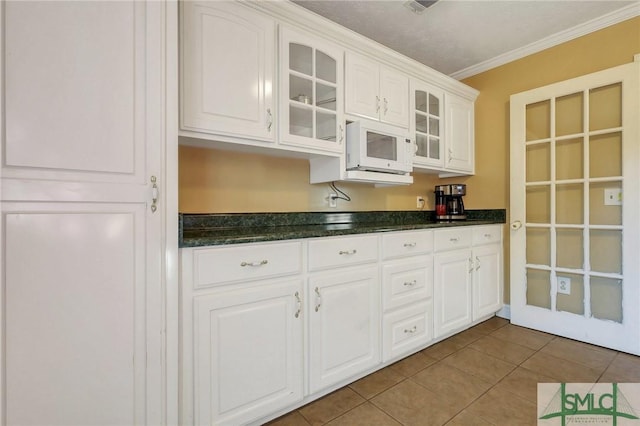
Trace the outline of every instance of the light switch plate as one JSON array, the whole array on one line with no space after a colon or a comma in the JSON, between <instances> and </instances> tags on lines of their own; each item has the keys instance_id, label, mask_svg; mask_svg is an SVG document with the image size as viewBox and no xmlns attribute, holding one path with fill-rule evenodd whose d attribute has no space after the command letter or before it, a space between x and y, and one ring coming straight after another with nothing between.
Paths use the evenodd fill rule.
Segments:
<instances>
[{"instance_id":1,"label":"light switch plate","mask_svg":"<svg viewBox=\"0 0 640 426\"><path fill-rule=\"evenodd\" d=\"M604 205L622 205L622 190L619 188L604 188Z\"/></svg>"}]
</instances>

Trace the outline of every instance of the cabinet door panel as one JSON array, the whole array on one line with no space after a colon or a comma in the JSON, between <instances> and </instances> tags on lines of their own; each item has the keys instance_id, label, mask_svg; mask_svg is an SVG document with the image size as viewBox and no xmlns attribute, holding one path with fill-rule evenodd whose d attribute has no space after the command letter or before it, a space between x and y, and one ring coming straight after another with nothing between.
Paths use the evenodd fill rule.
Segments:
<instances>
[{"instance_id":1,"label":"cabinet door panel","mask_svg":"<svg viewBox=\"0 0 640 426\"><path fill-rule=\"evenodd\" d=\"M145 424L146 396L147 367L146 362L147 319L151 320L146 294L153 295L153 285L147 287L146 278L159 279L145 276L145 205L103 205L98 209L90 205L51 204L43 205L26 205L9 204L4 206L5 256L5 312L6 412L8 424L36 424L61 425L90 423L98 425L126 424L135 425Z\"/></svg>"},{"instance_id":2,"label":"cabinet door panel","mask_svg":"<svg viewBox=\"0 0 640 426\"><path fill-rule=\"evenodd\" d=\"M425 302L412 305L393 312L384 316L383 323L383 362L386 362L393 358L410 352L432 340L433 336L433 302L430 300Z\"/></svg>"},{"instance_id":3,"label":"cabinet door panel","mask_svg":"<svg viewBox=\"0 0 640 426\"><path fill-rule=\"evenodd\" d=\"M274 139L275 129L273 123L275 111L273 104L272 86L274 76L275 22L241 5L225 2L213 2L207 3L183 2L182 49L182 100L181 123L183 128L236 136L248 136L270 141Z\"/></svg>"},{"instance_id":4,"label":"cabinet door panel","mask_svg":"<svg viewBox=\"0 0 640 426\"><path fill-rule=\"evenodd\" d=\"M409 105L409 86L408 77L398 72L382 67L380 73L380 85L381 113L380 117L381 121L407 128L409 117L408 111Z\"/></svg>"},{"instance_id":5,"label":"cabinet door panel","mask_svg":"<svg viewBox=\"0 0 640 426\"><path fill-rule=\"evenodd\" d=\"M473 320L475 320L500 310L502 306L502 255L501 253L502 249L500 244L492 244L473 248L473 253L475 264L475 269L473 277L473 295L474 301Z\"/></svg>"},{"instance_id":6,"label":"cabinet door panel","mask_svg":"<svg viewBox=\"0 0 640 426\"><path fill-rule=\"evenodd\" d=\"M295 317L298 309L295 294L301 292L301 281L297 280L280 284L264 285L252 289L194 297L194 336L195 424L244 424L302 399L302 316Z\"/></svg>"},{"instance_id":7,"label":"cabinet door panel","mask_svg":"<svg viewBox=\"0 0 640 426\"><path fill-rule=\"evenodd\" d=\"M455 330L463 327L471 322L472 318L471 279L471 250L461 250L448 253L436 255L434 265L435 272L434 285L434 320L435 336L438 337Z\"/></svg>"},{"instance_id":8,"label":"cabinet door panel","mask_svg":"<svg viewBox=\"0 0 640 426\"><path fill-rule=\"evenodd\" d=\"M351 54L346 55L345 112L348 114L352 114L378 120L380 107L379 90L379 68L378 64L360 56Z\"/></svg>"},{"instance_id":9,"label":"cabinet door panel","mask_svg":"<svg viewBox=\"0 0 640 426\"><path fill-rule=\"evenodd\" d=\"M315 392L361 372L366 369L374 366L380 361L379 344L379 291L376 267L372 267L344 273L311 277L309 282L310 342L310 391Z\"/></svg>"},{"instance_id":10,"label":"cabinet door panel","mask_svg":"<svg viewBox=\"0 0 640 426\"><path fill-rule=\"evenodd\" d=\"M446 117L446 137L447 151L446 155L445 168L457 171L467 172L472 174L474 171L474 106L472 102L451 94L447 94L445 99Z\"/></svg>"},{"instance_id":11,"label":"cabinet door panel","mask_svg":"<svg viewBox=\"0 0 640 426\"><path fill-rule=\"evenodd\" d=\"M4 5L5 47L4 59L5 121L3 177L29 177L79 181L141 181L145 173L145 149L160 136L145 126L145 120L158 111L147 101L156 97L155 93L147 95L146 87L148 66L158 66L145 61L145 21L149 19L143 2L8 2Z\"/></svg>"}]
</instances>

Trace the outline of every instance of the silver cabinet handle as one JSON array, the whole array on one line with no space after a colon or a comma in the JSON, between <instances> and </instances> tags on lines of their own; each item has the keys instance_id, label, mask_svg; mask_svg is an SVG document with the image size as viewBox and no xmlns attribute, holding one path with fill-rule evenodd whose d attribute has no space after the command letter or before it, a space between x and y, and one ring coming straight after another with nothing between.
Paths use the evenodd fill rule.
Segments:
<instances>
[{"instance_id":1,"label":"silver cabinet handle","mask_svg":"<svg viewBox=\"0 0 640 426\"><path fill-rule=\"evenodd\" d=\"M457 242L459 241L459 237L452 237L454 238L450 238L450 242Z\"/></svg>"},{"instance_id":2,"label":"silver cabinet handle","mask_svg":"<svg viewBox=\"0 0 640 426\"><path fill-rule=\"evenodd\" d=\"M415 280L411 280L413 281L406 282L405 281L403 285L407 287L412 287L416 285L417 283L417 281Z\"/></svg>"},{"instance_id":3,"label":"silver cabinet handle","mask_svg":"<svg viewBox=\"0 0 640 426\"><path fill-rule=\"evenodd\" d=\"M342 143L344 139L344 129L342 125L340 125L339 127L340 133L340 135L339 142Z\"/></svg>"},{"instance_id":4,"label":"silver cabinet handle","mask_svg":"<svg viewBox=\"0 0 640 426\"><path fill-rule=\"evenodd\" d=\"M296 317L294 318L298 318L300 315L302 307L302 302L300 297L299 292L296 292L294 296L296 299L297 306L297 310L294 316Z\"/></svg>"},{"instance_id":5,"label":"silver cabinet handle","mask_svg":"<svg viewBox=\"0 0 640 426\"><path fill-rule=\"evenodd\" d=\"M481 265L480 260L476 255L475 259L476 261L476 265L475 270L477 271L479 270Z\"/></svg>"},{"instance_id":6,"label":"silver cabinet handle","mask_svg":"<svg viewBox=\"0 0 640 426\"><path fill-rule=\"evenodd\" d=\"M155 213L157 210L157 204L159 196L159 190L157 184L157 180L156 176L152 176L150 177L150 181L152 184L152 203L150 207L152 213Z\"/></svg>"},{"instance_id":7,"label":"silver cabinet handle","mask_svg":"<svg viewBox=\"0 0 640 426\"><path fill-rule=\"evenodd\" d=\"M273 116L270 108L268 108L267 111L267 129L270 133L272 127L273 121Z\"/></svg>"},{"instance_id":8,"label":"silver cabinet handle","mask_svg":"<svg viewBox=\"0 0 640 426\"><path fill-rule=\"evenodd\" d=\"M318 312L320 307L321 307L322 301L318 286L314 289L316 296L316 300L315 311Z\"/></svg>"},{"instance_id":9,"label":"silver cabinet handle","mask_svg":"<svg viewBox=\"0 0 640 426\"><path fill-rule=\"evenodd\" d=\"M512 230L519 230L522 226L522 225L521 221L517 220L513 222L512 221L511 226L510 224Z\"/></svg>"},{"instance_id":10,"label":"silver cabinet handle","mask_svg":"<svg viewBox=\"0 0 640 426\"><path fill-rule=\"evenodd\" d=\"M407 248L411 248L416 247L417 243L413 242L409 243L404 243L403 246Z\"/></svg>"},{"instance_id":11,"label":"silver cabinet handle","mask_svg":"<svg viewBox=\"0 0 640 426\"><path fill-rule=\"evenodd\" d=\"M240 263L241 268L242 267L246 267L248 266L253 267L257 267L265 265L269 262L265 259L258 262L248 262L244 261Z\"/></svg>"},{"instance_id":12,"label":"silver cabinet handle","mask_svg":"<svg viewBox=\"0 0 640 426\"><path fill-rule=\"evenodd\" d=\"M344 250L339 251L339 255L352 255L356 253L358 251L355 249L351 249L353 250Z\"/></svg>"},{"instance_id":13,"label":"silver cabinet handle","mask_svg":"<svg viewBox=\"0 0 640 426\"><path fill-rule=\"evenodd\" d=\"M413 334L417 332L417 326L414 325L411 329L404 329L404 333L407 334Z\"/></svg>"},{"instance_id":14,"label":"silver cabinet handle","mask_svg":"<svg viewBox=\"0 0 640 426\"><path fill-rule=\"evenodd\" d=\"M491 234L485 233L484 236L485 238L489 239L491 238Z\"/></svg>"},{"instance_id":15,"label":"silver cabinet handle","mask_svg":"<svg viewBox=\"0 0 640 426\"><path fill-rule=\"evenodd\" d=\"M378 113L380 110L380 97L376 95L376 112Z\"/></svg>"},{"instance_id":16,"label":"silver cabinet handle","mask_svg":"<svg viewBox=\"0 0 640 426\"><path fill-rule=\"evenodd\" d=\"M453 156L453 152L451 148L449 148L448 151L448 162L449 164L452 160Z\"/></svg>"},{"instance_id":17,"label":"silver cabinet handle","mask_svg":"<svg viewBox=\"0 0 640 426\"><path fill-rule=\"evenodd\" d=\"M383 97L384 107L384 114L386 115L388 111L388 101L386 97L384 99Z\"/></svg>"},{"instance_id":18,"label":"silver cabinet handle","mask_svg":"<svg viewBox=\"0 0 640 426\"><path fill-rule=\"evenodd\" d=\"M469 268L468 272L471 273L474 269L474 263L472 258L469 258L468 260L469 264Z\"/></svg>"}]
</instances>

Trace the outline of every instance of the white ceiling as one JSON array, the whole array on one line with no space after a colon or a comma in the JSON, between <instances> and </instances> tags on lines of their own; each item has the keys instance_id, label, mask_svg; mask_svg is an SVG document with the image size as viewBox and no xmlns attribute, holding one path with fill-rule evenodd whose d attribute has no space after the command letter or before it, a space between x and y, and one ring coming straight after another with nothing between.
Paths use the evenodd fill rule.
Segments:
<instances>
[{"instance_id":1,"label":"white ceiling","mask_svg":"<svg viewBox=\"0 0 640 426\"><path fill-rule=\"evenodd\" d=\"M293 0L298 4L329 19L454 78L464 78L516 59L640 14L640 1L527 0L440 0L418 16L404 6L405 0ZM629 35L637 37L637 33Z\"/></svg>"}]
</instances>

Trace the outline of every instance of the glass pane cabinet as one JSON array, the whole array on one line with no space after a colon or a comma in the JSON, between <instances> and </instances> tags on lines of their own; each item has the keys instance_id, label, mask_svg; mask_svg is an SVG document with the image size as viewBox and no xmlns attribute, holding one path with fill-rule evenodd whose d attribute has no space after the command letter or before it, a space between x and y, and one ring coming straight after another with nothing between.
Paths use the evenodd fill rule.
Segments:
<instances>
[{"instance_id":1,"label":"glass pane cabinet","mask_svg":"<svg viewBox=\"0 0 640 426\"><path fill-rule=\"evenodd\" d=\"M442 136L443 126L443 100L444 96L443 92L431 87L423 82L416 80L411 80L411 130L416 146L414 161L415 166L443 167L444 163L443 140Z\"/></svg>"},{"instance_id":2,"label":"glass pane cabinet","mask_svg":"<svg viewBox=\"0 0 640 426\"><path fill-rule=\"evenodd\" d=\"M280 124L282 144L318 149L325 151L341 152L345 134L345 128L342 95L343 91L343 52L338 48L309 36L287 28L283 28L280 35L280 51L282 56L280 78Z\"/></svg>"}]
</instances>

